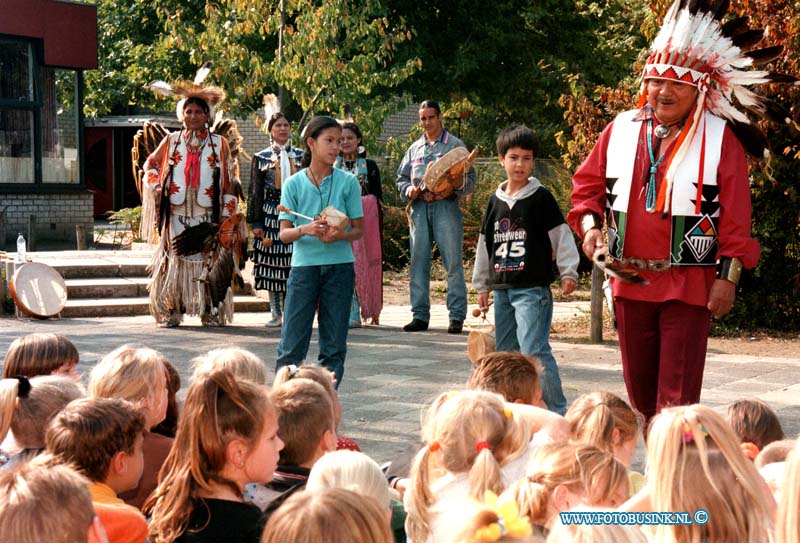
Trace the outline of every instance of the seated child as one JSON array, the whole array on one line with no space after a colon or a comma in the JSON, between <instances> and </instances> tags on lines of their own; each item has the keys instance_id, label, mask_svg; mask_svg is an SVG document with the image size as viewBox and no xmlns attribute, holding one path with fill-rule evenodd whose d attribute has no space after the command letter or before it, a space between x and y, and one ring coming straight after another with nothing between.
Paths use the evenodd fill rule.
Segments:
<instances>
[{"instance_id":1,"label":"seated child","mask_svg":"<svg viewBox=\"0 0 800 543\"><path fill-rule=\"evenodd\" d=\"M142 512L118 499L118 494L136 487L141 477L143 464L142 451L144 416L131 403L124 400L103 398L91 399L75 400L58 414L49 425L46 434L47 450L61 462L72 465L90 480L89 490L97 513L108 535L109 543L144 543L147 533L147 526Z\"/></svg>"},{"instance_id":2,"label":"seated child","mask_svg":"<svg viewBox=\"0 0 800 543\"><path fill-rule=\"evenodd\" d=\"M407 512L406 532L412 542L437 541L449 529L442 515L451 500L470 496L480 501L488 489L498 494L524 474L526 465L533 450L530 427L497 394L481 391L464 391L442 394L434 402L426 418L422 433L423 441L428 444L415 457L408 488L404 494L404 504Z\"/></svg>"},{"instance_id":3,"label":"seated child","mask_svg":"<svg viewBox=\"0 0 800 543\"><path fill-rule=\"evenodd\" d=\"M123 345L105 356L90 372L88 388L90 398L119 398L129 401L142 410L145 417L145 428L143 448L144 454L144 468L141 480L134 488L123 493L119 496L127 503L141 509L146 499L156 487L158 474L173 443L172 439L149 431L165 418L167 406L167 377L165 364L166 360L162 354L150 348Z\"/></svg>"},{"instance_id":4,"label":"seated child","mask_svg":"<svg viewBox=\"0 0 800 543\"><path fill-rule=\"evenodd\" d=\"M52 418L70 402L83 396L83 391L73 379L62 376L40 375L29 380L25 377L10 378L0 380L0 442L3 442L3 451L0 451L0 470L10 468L39 454L45 448L45 429Z\"/></svg>"},{"instance_id":5,"label":"seated child","mask_svg":"<svg viewBox=\"0 0 800 543\"><path fill-rule=\"evenodd\" d=\"M628 481L625 467L610 453L590 445L563 442L542 446L533 453L527 468L526 476L516 481L501 497L514 499L522 515L527 515L539 534L546 535L559 521L558 513L580 506L608 507L613 508L622 504L628 497Z\"/></svg>"},{"instance_id":6,"label":"seated child","mask_svg":"<svg viewBox=\"0 0 800 543\"><path fill-rule=\"evenodd\" d=\"M527 127L519 125L504 129L497 138L498 157L508 177L489 198L476 248L473 285L478 294L478 304L485 313L489 307L489 292L494 292L495 337L497 351L517 351L537 357L544 368L541 377L544 402L551 411L563 415L568 405L563 392L558 367L549 343L553 306L550 284L554 281L553 258L554 253L561 280L562 292L565 296L575 290L579 257L573 236L553 195L531 174L538 149L538 142L533 132Z\"/></svg>"},{"instance_id":7,"label":"seated child","mask_svg":"<svg viewBox=\"0 0 800 543\"><path fill-rule=\"evenodd\" d=\"M796 445L786 460L784 484L782 493L778 508L775 529L775 543L792 543L800 541L800 444L800 440L796 440Z\"/></svg>"},{"instance_id":8,"label":"seated child","mask_svg":"<svg viewBox=\"0 0 800 543\"><path fill-rule=\"evenodd\" d=\"M771 491L776 502L780 503L782 495L782 491L786 474L786 466L789 453L793 451L797 441L784 439L785 440L774 441L762 449L754 461L755 466Z\"/></svg>"},{"instance_id":9,"label":"seated child","mask_svg":"<svg viewBox=\"0 0 800 543\"><path fill-rule=\"evenodd\" d=\"M58 375L65 376L77 381L80 377L77 370L79 359L78 351L70 340L62 335L43 333L35 333L18 338L12 342L7 351L3 364L3 378L9 378L19 374L29 378L41 375Z\"/></svg>"},{"instance_id":10,"label":"seated child","mask_svg":"<svg viewBox=\"0 0 800 543\"><path fill-rule=\"evenodd\" d=\"M107 541L102 526L97 520L88 488L88 480L69 467L55 463L46 454L0 474L0 541L19 543L98 543Z\"/></svg>"},{"instance_id":11,"label":"seated child","mask_svg":"<svg viewBox=\"0 0 800 543\"><path fill-rule=\"evenodd\" d=\"M508 403L521 403L546 408L542 398L542 391L540 381L540 376L543 370L540 362L534 357L517 352L509 352L500 351L486 354L474 363L466 388L476 390L484 390L501 394Z\"/></svg>"},{"instance_id":12,"label":"seated child","mask_svg":"<svg viewBox=\"0 0 800 543\"><path fill-rule=\"evenodd\" d=\"M643 417L629 406L626 402L616 395L605 391L597 391L580 396L569 408L565 417L570 426L572 439L577 442L589 444L612 453L628 470L630 495L639 491L644 484L644 477L639 473L630 469L633 452L637 445L643 424Z\"/></svg>"},{"instance_id":13,"label":"seated child","mask_svg":"<svg viewBox=\"0 0 800 543\"><path fill-rule=\"evenodd\" d=\"M739 439L740 447L748 459L754 460L762 448L771 443L785 438L780 422L774 410L763 401L756 399L742 399L731 404L727 411L727 419Z\"/></svg>"},{"instance_id":14,"label":"seated child","mask_svg":"<svg viewBox=\"0 0 800 543\"><path fill-rule=\"evenodd\" d=\"M273 388L271 397L277 416L279 431L284 447L281 451L277 468L270 482L264 485L247 485L246 498L265 512L268 518L292 494L304 488L312 467L326 453L335 450L336 442L332 405L330 397L321 385L308 379L293 379L283 385Z\"/></svg>"},{"instance_id":15,"label":"seated child","mask_svg":"<svg viewBox=\"0 0 800 543\"><path fill-rule=\"evenodd\" d=\"M271 516L260 543L393 543L393 537L384 510L373 500L349 490L337 488L320 490L316 492L306 491L298 492L291 497Z\"/></svg>"},{"instance_id":16,"label":"seated child","mask_svg":"<svg viewBox=\"0 0 800 543\"><path fill-rule=\"evenodd\" d=\"M174 438L177 430L177 424L179 416L179 407L177 399L177 394L181 387L181 378L175 366L165 359L164 364L166 370L167 390L167 403L166 414L164 420L151 429L151 432L170 438Z\"/></svg>"},{"instance_id":17,"label":"seated child","mask_svg":"<svg viewBox=\"0 0 800 543\"><path fill-rule=\"evenodd\" d=\"M309 379L318 383L329 393L333 405L335 424L337 436L337 450L345 450L361 451L356 442L350 438L339 436L339 428L343 413L342 407L338 397L338 394L335 386L336 382L334 373L321 365L315 364L304 364L299 366L293 365L285 366L278 369L273 383L273 387L278 387L291 379L302 378Z\"/></svg>"},{"instance_id":18,"label":"seated child","mask_svg":"<svg viewBox=\"0 0 800 543\"><path fill-rule=\"evenodd\" d=\"M266 367L263 361L253 353L237 346L210 350L206 355L196 357L192 362L194 370L193 379L204 373L209 373L223 369L228 369L238 378L246 379L258 385L266 385L267 381Z\"/></svg>"},{"instance_id":19,"label":"seated child","mask_svg":"<svg viewBox=\"0 0 800 543\"><path fill-rule=\"evenodd\" d=\"M530 424L531 432L536 440L534 444L569 438L569 426L563 418L552 413L547 413L541 399L541 388L539 379L542 369L536 358L516 352L495 352L486 355L474 363L466 388L474 390L483 390L500 394L507 403L522 404L543 408L534 416L520 413ZM392 488L403 494L407 486L411 463L417 452L423 448L422 442L410 446L392 461L386 472L386 476Z\"/></svg>"},{"instance_id":20,"label":"seated child","mask_svg":"<svg viewBox=\"0 0 800 543\"><path fill-rule=\"evenodd\" d=\"M533 534L531 525L528 517L520 514L517 505L514 500L507 497L501 499L492 493L487 493L483 502L475 500L464 501L451 509L447 514L451 525L451 534L446 535L443 541L447 543L483 543L487 542L500 543L545 543L544 538Z\"/></svg>"},{"instance_id":21,"label":"seated child","mask_svg":"<svg viewBox=\"0 0 800 543\"><path fill-rule=\"evenodd\" d=\"M344 488L373 499L384 509L391 520L392 529L396 542L405 542L404 524L406 515L401 502L392 496L383 472L375 461L363 453L347 450L338 450L326 454L316 462L310 473L305 489L310 492L316 492L328 488Z\"/></svg>"},{"instance_id":22,"label":"seated child","mask_svg":"<svg viewBox=\"0 0 800 543\"><path fill-rule=\"evenodd\" d=\"M717 541L758 542L771 540L771 526L775 511L775 502L764 481L758 474L752 462L741 454L737 437L722 416L713 409L699 404L688 406L665 408L652 420L648 436L647 482L644 488L621 507L627 511L695 511L703 508L708 514L709 522L674 525L655 525L651 527L655 541L671 541L677 543L689 543L699 541Z\"/></svg>"},{"instance_id":23,"label":"seated child","mask_svg":"<svg viewBox=\"0 0 800 543\"><path fill-rule=\"evenodd\" d=\"M266 519L259 509L243 501L244 486L249 482L263 483L271 481L283 443L278 436L277 418L266 388L237 378L227 369L197 376L189 388L180 419L174 445L164 465L158 487L145 504L144 509L150 516L149 543L259 543Z\"/></svg>"}]
</instances>

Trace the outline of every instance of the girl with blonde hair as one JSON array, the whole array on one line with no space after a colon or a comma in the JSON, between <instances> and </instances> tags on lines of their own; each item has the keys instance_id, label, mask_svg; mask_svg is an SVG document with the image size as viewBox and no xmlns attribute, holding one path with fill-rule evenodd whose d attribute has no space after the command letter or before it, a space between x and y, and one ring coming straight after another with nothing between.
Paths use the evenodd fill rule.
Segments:
<instances>
[{"instance_id":1,"label":"girl with blonde hair","mask_svg":"<svg viewBox=\"0 0 800 543\"><path fill-rule=\"evenodd\" d=\"M228 347L209 351L206 355L200 356L191 361L194 368L193 379L202 374L207 374L222 369L228 369L237 377L246 379L256 384L265 385L267 380L266 369L263 361L252 352L238 347Z\"/></svg>"},{"instance_id":2,"label":"girl with blonde hair","mask_svg":"<svg viewBox=\"0 0 800 543\"><path fill-rule=\"evenodd\" d=\"M580 505L615 507L623 503L628 497L627 477L625 467L610 453L590 445L570 443L555 443L542 446L534 452L529 461L526 477L520 479L503 494L503 498L510 497L517 503L521 514L529 516L531 523L545 535L557 521L559 513Z\"/></svg>"},{"instance_id":3,"label":"girl with blonde hair","mask_svg":"<svg viewBox=\"0 0 800 543\"><path fill-rule=\"evenodd\" d=\"M634 494L642 488L645 480L640 473L630 470L633 452L637 445L643 424L643 416L631 408L629 404L615 394L605 391L597 391L580 396L572 403L565 416L570 428L572 439L577 442L592 445L612 453L628 470L630 494Z\"/></svg>"},{"instance_id":4,"label":"girl with blonde hair","mask_svg":"<svg viewBox=\"0 0 800 543\"><path fill-rule=\"evenodd\" d=\"M242 491L247 482L269 482L277 465L279 451L284 447L278 435L277 418L266 388L237 378L228 369L198 376L189 389L179 423L175 443L162 469L159 485L143 508L150 516L150 543L189 543L224 541L228 543L258 543L263 527L264 515L257 507L243 502Z\"/></svg>"},{"instance_id":5,"label":"girl with blonde hair","mask_svg":"<svg viewBox=\"0 0 800 543\"><path fill-rule=\"evenodd\" d=\"M775 536L776 543L792 543L800 541L800 439L797 439L794 450L789 455L786 462L780 503L778 507Z\"/></svg>"},{"instance_id":6,"label":"girl with blonde hair","mask_svg":"<svg viewBox=\"0 0 800 543\"><path fill-rule=\"evenodd\" d=\"M56 414L72 401L83 396L83 390L75 381L67 377L42 375L29 380L22 376L0 380L0 442L4 442L4 450L0 452L0 469L8 469L37 455L45 448L45 431L48 424Z\"/></svg>"},{"instance_id":7,"label":"girl with blonde hair","mask_svg":"<svg viewBox=\"0 0 800 543\"><path fill-rule=\"evenodd\" d=\"M381 469L373 459L363 453L349 450L338 450L326 454L316 462L311 470L305 489L310 492L316 492L326 488L343 488L351 490L375 500L378 505L385 511L397 541L405 541L404 523L406 515L401 502L396 498L397 494L389 489L386 477Z\"/></svg>"},{"instance_id":8,"label":"girl with blonde hair","mask_svg":"<svg viewBox=\"0 0 800 543\"><path fill-rule=\"evenodd\" d=\"M142 410L145 417L145 428L143 444L144 467L142 476L136 488L120 494L120 498L130 505L141 508L147 498L157 486L159 472L172 446L173 439L150 431L151 429L163 421L167 415L168 398L166 358L159 352L150 348L124 345L106 355L91 371L89 377L88 391L91 398L115 398L127 400Z\"/></svg>"},{"instance_id":9,"label":"girl with blonde hair","mask_svg":"<svg viewBox=\"0 0 800 543\"><path fill-rule=\"evenodd\" d=\"M699 509L706 510L708 522L704 524L695 522L688 525L655 525L653 530L655 542L697 543L703 541L720 542L759 543L772 540L772 522L775 504L768 488L751 461L742 454L735 434L722 416L709 407L696 404L690 406L667 408L653 419L648 437L648 468L647 483L643 491L629 501L623 508L627 510L680 511L694 512Z\"/></svg>"},{"instance_id":10,"label":"girl with blonde hair","mask_svg":"<svg viewBox=\"0 0 800 543\"><path fill-rule=\"evenodd\" d=\"M384 510L389 510L391 503L391 496L387 481L377 463L368 456L362 453L348 450L329 452L316 462L311 470L306 486L306 491L315 492L330 488L343 488L351 490L372 499Z\"/></svg>"},{"instance_id":11,"label":"girl with blonde hair","mask_svg":"<svg viewBox=\"0 0 800 543\"><path fill-rule=\"evenodd\" d=\"M532 449L530 428L517 417L499 394L469 389L463 392L442 394L434 402L423 428L423 440L427 445L417 453L412 466L409 488L404 495L407 514L406 531L412 542L432 541L446 528L441 512L447 502L468 495L480 501L488 489L498 494L522 475Z\"/></svg>"},{"instance_id":12,"label":"girl with blonde hair","mask_svg":"<svg viewBox=\"0 0 800 543\"><path fill-rule=\"evenodd\" d=\"M69 377L77 381L80 377L77 371L77 365L79 361L79 354L73 343L66 336L47 333L34 333L16 339L10 345L4 359L2 377L7 378L20 375L30 378L42 375L60 375Z\"/></svg>"},{"instance_id":13,"label":"girl with blonde hair","mask_svg":"<svg viewBox=\"0 0 800 543\"><path fill-rule=\"evenodd\" d=\"M386 516L380 506L373 500L350 490L338 488L331 488L313 492L305 491L294 494L271 516L261 539L261 543L394 543Z\"/></svg>"}]
</instances>

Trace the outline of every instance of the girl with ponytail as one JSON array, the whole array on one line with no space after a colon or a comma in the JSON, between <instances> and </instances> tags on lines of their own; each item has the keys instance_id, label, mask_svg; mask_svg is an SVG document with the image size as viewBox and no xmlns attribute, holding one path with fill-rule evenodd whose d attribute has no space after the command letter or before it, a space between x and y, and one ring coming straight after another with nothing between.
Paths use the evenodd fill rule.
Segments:
<instances>
[{"instance_id":1,"label":"girl with ponytail","mask_svg":"<svg viewBox=\"0 0 800 543\"><path fill-rule=\"evenodd\" d=\"M159 485L143 507L151 516L149 540L153 543L195 543L221 541L232 543L258 543L264 525L263 513L256 507L243 502L242 493L245 484L252 482L270 482L283 444L278 436L277 418L266 388L243 380L238 381L228 369L198 375L189 389L173 446L160 473Z\"/></svg>"},{"instance_id":2,"label":"girl with ponytail","mask_svg":"<svg viewBox=\"0 0 800 543\"><path fill-rule=\"evenodd\" d=\"M611 453L628 469L629 489L631 496L642 489L644 477L639 473L630 469L633 452L638 443L643 424L643 416L631 408L629 404L615 394L605 391L597 391L580 396L574 401L566 413L565 417L570 426L571 438L577 442L592 445Z\"/></svg>"},{"instance_id":3,"label":"girl with ponytail","mask_svg":"<svg viewBox=\"0 0 800 543\"><path fill-rule=\"evenodd\" d=\"M487 490L498 494L514 481L523 475L532 448L530 427L506 405L500 395L483 391L471 390L462 392L442 394L435 400L423 429L423 439L427 445L416 455L412 468L410 485L404 496L407 514L406 531L411 541L415 543L435 541L448 531L442 510L453 500L460 500L466 495L482 501Z\"/></svg>"}]
</instances>

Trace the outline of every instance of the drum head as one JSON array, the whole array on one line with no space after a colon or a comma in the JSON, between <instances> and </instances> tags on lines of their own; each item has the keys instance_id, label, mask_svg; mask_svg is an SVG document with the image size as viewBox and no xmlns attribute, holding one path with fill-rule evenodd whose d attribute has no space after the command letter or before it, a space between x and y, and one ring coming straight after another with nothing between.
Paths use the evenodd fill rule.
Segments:
<instances>
[{"instance_id":1,"label":"drum head","mask_svg":"<svg viewBox=\"0 0 800 543\"><path fill-rule=\"evenodd\" d=\"M423 177L423 182L430 192L437 194L449 186L449 182L446 177L449 170L461 162L467 160L470 154L466 148L458 147L447 152L427 169Z\"/></svg>"},{"instance_id":2,"label":"drum head","mask_svg":"<svg viewBox=\"0 0 800 543\"><path fill-rule=\"evenodd\" d=\"M15 272L9 283L9 288L12 298L19 309L25 315L37 318L49 318L61 312L65 306L67 299L67 290L65 282L59 273L51 267L42 263L31 262L23 265Z\"/></svg>"}]
</instances>

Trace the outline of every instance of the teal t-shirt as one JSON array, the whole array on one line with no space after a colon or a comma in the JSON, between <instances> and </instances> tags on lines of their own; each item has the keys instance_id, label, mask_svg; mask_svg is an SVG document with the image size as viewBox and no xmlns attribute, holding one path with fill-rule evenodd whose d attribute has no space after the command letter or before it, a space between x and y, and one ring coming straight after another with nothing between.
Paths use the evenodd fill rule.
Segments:
<instances>
[{"instance_id":1,"label":"teal t-shirt","mask_svg":"<svg viewBox=\"0 0 800 543\"><path fill-rule=\"evenodd\" d=\"M324 178L319 188L306 176L307 169L300 170L286 180L282 189L281 204L298 213L312 217L318 216L325 207L332 206L344 213L351 221L363 217L360 186L356 177L350 173L334 168L331 175ZM304 236L294 242L291 263L293 267L338 264L355 262L350 242L345 240L329 243L325 243L313 236ZM309 221L281 211L278 220L287 220L298 226L309 223Z\"/></svg>"}]
</instances>

